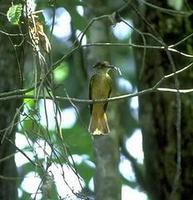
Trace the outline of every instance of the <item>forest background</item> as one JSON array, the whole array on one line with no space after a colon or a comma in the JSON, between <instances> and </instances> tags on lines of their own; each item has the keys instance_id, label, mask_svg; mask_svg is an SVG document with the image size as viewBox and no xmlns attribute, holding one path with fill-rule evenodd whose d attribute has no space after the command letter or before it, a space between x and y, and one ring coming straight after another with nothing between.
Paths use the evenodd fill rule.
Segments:
<instances>
[{"instance_id":1,"label":"forest background","mask_svg":"<svg viewBox=\"0 0 193 200\"><path fill-rule=\"evenodd\" d=\"M176 200L193 198L192 187L193 142L192 137L192 76L192 56L193 4L188 1L177 0L157 1L105 1L100 0L32 1L20 1L0 0L0 136L0 199L79 199L114 200L125 199ZM111 132L108 136L92 137L87 130L90 115L89 106L93 102L88 99L88 87L90 78L93 73L93 66L96 62L106 60L120 69L121 74L112 73L113 81L113 87L112 98L103 101L108 101L108 115Z\"/></svg>"}]
</instances>

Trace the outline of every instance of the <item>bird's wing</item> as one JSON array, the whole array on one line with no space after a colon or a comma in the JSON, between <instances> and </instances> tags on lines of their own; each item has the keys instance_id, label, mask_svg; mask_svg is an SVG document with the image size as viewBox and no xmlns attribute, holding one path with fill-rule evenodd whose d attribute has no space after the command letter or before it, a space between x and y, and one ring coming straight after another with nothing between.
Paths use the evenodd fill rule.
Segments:
<instances>
[{"instance_id":1,"label":"bird's wing","mask_svg":"<svg viewBox=\"0 0 193 200\"><path fill-rule=\"evenodd\" d=\"M110 97L112 88L112 79L110 77L107 79L109 83L108 82L109 86L108 99ZM108 103L107 101L104 105L104 111L106 112L107 107Z\"/></svg>"},{"instance_id":2,"label":"bird's wing","mask_svg":"<svg viewBox=\"0 0 193 200\"><path fill-rule=\"evenodd\" d=\"M93 75L90 80L89 87L89 99L92 100L92 86L94 78L94 75ZM90 113L92 113L93 104L90 104Z\"/></svg>"}]
</instances>

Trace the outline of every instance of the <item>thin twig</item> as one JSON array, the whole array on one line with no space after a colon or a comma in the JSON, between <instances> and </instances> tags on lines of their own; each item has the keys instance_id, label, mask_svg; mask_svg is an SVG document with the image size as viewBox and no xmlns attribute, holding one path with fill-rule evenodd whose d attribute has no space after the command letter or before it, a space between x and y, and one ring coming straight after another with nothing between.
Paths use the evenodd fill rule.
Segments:
<instances>
[{"instance_id":1,"label":"thin twig","mask_svg":"<svg viewBox=\"0 0 193 200\"><path fill-rule=\"evenodd\" d=\"M74 102L81 103L90 103L88 104L103 102L108 102L115 101L127 98L136 97L134 96L139 96L153 92L160 91L159 86L166 80L170 78L176 76L174 75L179 74L191 68L193 64L193 62L192 62L180 70L164 76L152 87L138 92L128 94L120 95L113 97L105 99L100 99L92 100L75 98L67 96L67 97L56 96L57 101L58 100L62 100ZM34 99L36 98L32 95L14 95L10 96L0 97L0 101L4 101L10 99L24 98L29 99ZM38 96L39 99L44 99L44 98L48 99L52 99L49 95L49 97L42 96ZM178 88L179 92L181 91Z\"/></svg>"},{"instance_id":2,"label":"thin twig","mask_svg":"<svg viewBox=\"0 0 193 200\"><path fill-rule=\"evenodd\" d=\"M188 16L192 15L193 11L188 11L190 12L183 11L175 10L164 8L157 6L156 5L143 0L141 0L141 2L148 6L152 8L160 11L164 13L166 13L172 15L184 16L188 17Z\"/></svg>"},{"instance_id":3,"label":"thin twig","mask_svg":"<svg viewBox=\"0 0 193 200\"><path fill-rule=\"evenodd\" d=\"M23 37L27 34L17 33L10 33L0 30L0 33L10 37L18 37L19 36Z\"/></svg>"},{"instance_id":4,"label":"thin twig","mask_svg":"<svg viewBox=\"0 0 193 200\"><path fill-rule=\"evenodd\" d=\"M158 91L165 92L177 93L179 91L179 93L184 94L188 93L192 93L193 91L192 87L191 89L182 89L176 90L178 89L168 88L157 88Z\"/></svg>"}]
</instances>

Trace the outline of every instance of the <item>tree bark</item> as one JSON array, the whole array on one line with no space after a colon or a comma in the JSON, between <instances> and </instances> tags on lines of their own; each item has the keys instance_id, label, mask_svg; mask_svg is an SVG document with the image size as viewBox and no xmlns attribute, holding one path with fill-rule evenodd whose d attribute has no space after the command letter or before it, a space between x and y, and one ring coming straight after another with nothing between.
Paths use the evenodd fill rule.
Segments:
<instances>
[{"instance_id":1,"label":"tree bark","mask_svg":"<svg viewBox=\"0 0 193 200\"><path fill-rule=\"evenodd\" d=\"M176 187L174 181L176 176L177 162L177 142L178 144L176 125L177 113L176 94L155 92L144 96L139 96L139 106L140 120L142 124L144 157L144 161L146 172L146 185L147 193L151 200L159 200L168 199L172 200L193 199L193 194L192 189L193 185L192 178L193 170L192 166L193 162L193 156L192 152L193 144L192 135L193 137L192 124L193 107L190 99L192 99L192 94L187 94L181 97L182 106L181 125L181 138L180 142L182 151L181 155L181 171L179 171L179 178ZM183 17L168 15L154 8L146 7L144 15L140 17L138 16L138 23L134 24L140 28L144 26L143 32L149 32L162 39L168 45L174 44L192 32L192 17ZM146 55L144 68L142 70L141 60L138 55L137 59L139 83L139 88L140 90L152 87L156 82L160 80L163 76L173 72L172 67L166 52L162 50L148 49ZM188 71L178 75L181 88L192 88L192 74ZM175 65L176 69L182 69L189 61L178 54L171 54ZM192 46L192 38L187 42L183 42L178 49L192 54L192 47L190 48L190 43ZM174 79L170 79L161 86L164 87L175 88ZM159 0L161 1L156 1L156 5L163 8L167 8L167 2ZM147 41L148 45L154 45L158 43L148 38ZM142 56L142 52L140 50L136 50L136 54ZM149 1L149 3L155 4L155 1ZM137 41L139 44L139 37Z\"/></svg>"},{"instance_id":2,"label":"tree bark","mask_svg":"<svg viewBox=\"0 0 193 200\"><path fill-rule=\"evenodd\" d=\"M14 145L15 141L15 137L16 125L18 117L16 114L17 110L21 104L21 100L8 100L4 101L0 101L0 163L0 200L13 200L18 199L17 192L17 172L14 157L16 150ZM2 33L0 33L0 87L0 93L4 92L8 92L17 89L21 87L21 80L19 71L21 70L21 65L20 61L21 53L21 46L19 47L13 46L20 43L22 38L14 37L10 37ZM1 30L10 33L18 33L18 28L10 24L5 16L1 15L1 19L0 22L1 26ZM0 12L6 14L7 10L11 5L12 0L5 0L1 1L1 5Z\"/></svg>"}]
</instances>

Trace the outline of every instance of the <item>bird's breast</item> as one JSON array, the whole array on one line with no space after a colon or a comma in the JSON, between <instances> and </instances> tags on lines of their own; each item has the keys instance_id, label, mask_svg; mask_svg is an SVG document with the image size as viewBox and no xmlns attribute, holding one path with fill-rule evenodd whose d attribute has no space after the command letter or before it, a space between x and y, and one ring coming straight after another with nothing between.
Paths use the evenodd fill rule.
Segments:
<instances>
[{"instance_id":1,"label":"bird's breast","mask_svg":"<svg viewBox=\"0 0 193 200\"><path fill-rule=\"evenodd\" d=\"M92 95L91 93L92 99L103 98L108 98L109 94L111 90L111 79L109 75L107 74L96 74L93 76L92 87Z\"/></svg>"}]
</instances>

